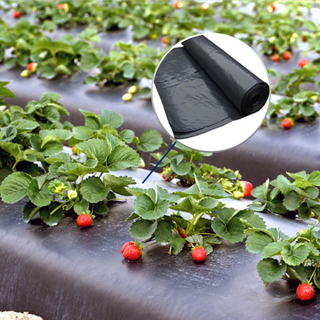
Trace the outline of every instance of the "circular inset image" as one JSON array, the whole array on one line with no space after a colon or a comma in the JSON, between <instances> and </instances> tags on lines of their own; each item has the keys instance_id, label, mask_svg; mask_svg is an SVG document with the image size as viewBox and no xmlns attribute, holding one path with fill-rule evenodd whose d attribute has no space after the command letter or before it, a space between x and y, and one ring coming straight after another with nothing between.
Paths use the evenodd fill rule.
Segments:
<instances>
[{"instance_id":1,"label":"circular inset image","mask_svg":"<svg viewBox=\"0 0 320 320\"><path fill-rule=\"evenodd\" d=\"M270 88L267 70L258 55L248 45L237 39L223 34L211 33L194 36L181 41L169 50L158 66L153 80L152 95L152 103L157 116L164 129L178 142L190 148L202 151L213 152L222 151L237 146L252 136L262 124L267 113L270 101Z\"/></svg>"}]
</instances>

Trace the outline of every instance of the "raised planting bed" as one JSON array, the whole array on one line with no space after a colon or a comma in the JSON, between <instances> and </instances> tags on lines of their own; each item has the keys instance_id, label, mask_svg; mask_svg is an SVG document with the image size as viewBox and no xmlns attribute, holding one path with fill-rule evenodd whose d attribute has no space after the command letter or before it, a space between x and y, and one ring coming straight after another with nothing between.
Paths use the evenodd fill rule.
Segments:
<instances>
[{"instance_id":1,"label":"raised planting bed","mask_svg":"<svg viewBox=\"0 0 320 320\"><path fill-rule=\"evenodd\" d=\"M190 251L186 250L177 256L167 255L168 247L147 247L144 258L135 262L129 262L122 257L120 250L122 244L129 240L129 222L123 222L133 210L133 196L124 203L113 204L107 217L95 220L95 226L87 229L79 229L71 218L65 218L55 228L45 227L37 218L26 225L22 219L23 201L14 205L1 204L0 227L1 249L0 309L20 311L27 310L46 319L182 319L206 318L229 319L239 318L244 319L299 319L303 317L316 318L319 302L317 300L305 307L295 298L295 287L282 280L271 283L266 290L256 271L256 265L261 256L247 253L244 243L235 244L225 243L216 247L203 265L195 264L192 260ZM293 236L299 230L306 227L305 223L265 214L261 214L269 227L278 227L288 235ZM157 180L158 185L171 191L182 190L174 184L161 181L157 175L153 175L144 185L140 184L149 171L138 169L137 171L127 170L118 173L122 175L131 175L138 183L138 187L153 187L151 179ZM228 199L226 205L243 209L250 202L246 200L238 201Z\"/></svg>"},{"instance_id":2,"label":"raised planting bed","mask_svg":"<svg viewBox=\"0 0 320 320\"><path fill-rule=\"evenodd\" d=\"M262 127L248 140L239 146L227 151L216 153L212 157L206 158L205 162L221 167L225 167L240 171L244 179L252 182L254 186L261 184L268 178L273 179L279 174L286 172L297 172L303 170L310 172L319 168L320 160L320 151L314 147L320 144L320 133L319 122L316 120L309 123L297 123L290 131L285 131L280 124L270 122L267 127ZM100 89L81 85L85 75L80 73L66 79L45 80L34 77L26 79L20 77L18 69L9 70L1 66L0 71L4 79L13 81L7 86L16 94L16 98L8 100L11 104L16 104L24 107L29 100L38 100L44 91L58 92L62 97L60 102L65 105L70 113L70 118L75 125L83 125L83 116L78 112L79 108L92 111L100 114L101 110L106 108L118 112L123 116L125 121L122 129L133 129L139 136L146 128L159 130L167 144L172 144L171 140L158 121L152 108L150 100L140 98L126 104L121 98L125 90L125 86ZM150 155L142 154L148 168L152 169L152 164L156 162Z\"/></svg>"}]
</instances>

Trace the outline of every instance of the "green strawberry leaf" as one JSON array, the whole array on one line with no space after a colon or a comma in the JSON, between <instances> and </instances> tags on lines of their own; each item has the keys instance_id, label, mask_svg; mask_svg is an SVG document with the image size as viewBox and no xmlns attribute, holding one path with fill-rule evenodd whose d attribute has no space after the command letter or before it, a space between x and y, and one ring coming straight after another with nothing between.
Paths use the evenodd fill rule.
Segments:
<instances>
[{"instance_id":1,"label":"green strawberry leaf","mask_svg":"<svg viewBox=\"0 0 320 320\"><path fill-rule=\"evenodd\" d=\"M111 152L111 147L110 142L99 139L89 139L89 140L79 143L76 145L79 150L88 156L88 157L96 160L100 163L105 163L107 160L107 158Z\"/></svg>"},{"instance_id":2,"label":"green strawberry leaf","mask_svg":"<svg viewBox=\"0 0 320 320\"><path fill-rule=\"evenodd\" d=\"M17 202L27 196L28 188L32 180L31 176L25 173L21 172L16 172L7 176L4 180L1 185L1 193L2 201L6 203L13 203Z\"/></svg>"},{"instance_id":3,"label":"green strawberry leaf","mask_svg":"<svg viewBox=\"0 0 320 320\"><path fill-rule=\"evenodd\" d=\"M86 201L86 200L82 200L74 204L73 208L75 212L75 213L79 215L85 213L90 213L89 208L89 202Z\"/></svg>"},{"instance_id":4,"label":"green strawberry leaf","mask_svg":"<svg viewBox=\"0 0 320 320\"><path fill-rule=\"evenodd\" d=\"M299 194L295 191L290 191L283 201L283 204L287 210L291 211L295 211L298 207L300 202L300 198Z\"/></svg>"},{"instance_id":5,"label":"green strawberry leaf","mask_svg":"<svg viewBox=\"0 0 320 320\"><path fill-rule=\"evenodd\" d=\"M129 167L138 167L140 164L140 157L138 153L128 146L126 145L120 145L122 146L117 146L111 153L108 159L108 168L112 171L117 171L125 169Z\"/></svg>"},{"instance_id":6,"label":"green strawberry leaf","mask_svg":"<svg viewBox=\"0 0 320 320\"><path fill-rule=\"evenodd\" d=\"M257 270L261 279L267 284L270 282L281 279L285 272L287 267L286 263L270 258L266 259L264 259L259 262L257 266Z\"/></svg>"},{"instance_id":7,"label":"green strawberry leaf","mask_svg":"<svg viewBox=\"0 0 320 320\"><path fill-rule=\"evenodd\" d=\"M157 242L160 246L163 246L169 244L172 236L172 225L171 221L167 220L160 220L155 231L155 238Z\"/></svg>"},{"instance_id":8,"label":"green strawberry leaf","mask_svg":"<svg viewBox=\"0 0 320 320\"><path fill-rule=\"evenodd\" d=\"M173 254L176 255L180 253L183 249L185 245L185 239L178 237L176 237L172 236L170 242L173 248Z\"/></svg>"},{"instance_id":9,"label":"green strawberry leaf","mask_svg":"<svg viewBox=\"0 0 320 320\"><path fill-rule=\"evenodd\" d=\"M154 221L145 220L141 220L141 219L136 221L131 225L130 229L130 233L133 238L138 239L143 239L150 238L154 233L157 227L157 221L153 222Z\"/></svg>"},{"instance_id":10,"label":"green strawberry leaf","mask_svg":"<svg viewBox=\"0 0 320 320\"><path fill-rule=\"evenodd\" d=\"M283 259L287 264L292 266L296 266L304 262L304 260L308 257L310 250L308 246L303 243L299 243L292 246L289 244L283 247L281 254Z\"/></svg>"},{"instance_id":11,"label":"green strawberry leaf","mask_svg":"<svg viewBox=\"0 0 320 320\"><path fill-rule=\"evenodd\" d=\"M266 247L273 242L273 240L268 234L261 232L255 232L247 238L246 243L246 248L250 253L255 254L261 253L265 248Z\"/></svg>"},{"instance_id":12,"label":"green strawberry leaf","mask_svg":"<svg viewBox=\"0 0 320 320\"><path fill-rule=\"evenodd\" d=\"M48 184L44 183L43 185L43 177L45 177L46 176L42 176L34 178L33 178L29 185L28 189L28 193L27 193L30 200L33 204L37 206L42 207L49 205L53 199L53 196L51 192L50 192L48 188Z\"/></svg>"},{"instance_id":13,"label":"green strawberry leaf","mask_svg":"<svg viewBox=\"0 0 320 320\"><path fill-rule=\"evenodd\" d=\"M91 203L96 203L101 201L105 199L107 196L110 190L110 186L105 186L101 180L99 178L95 177L90 177L85 180L82 183L80 188L80 192L83 198L84 199Z\"/></svg>"},{"instance_id":14,"label":"green strawberry leaf","mask_svg":"<svg viewBox=\"0 0 320 320\"><path fill-rule=\"evenodd\" d=\"M134 203L134 207L135 213L137 213L141 218L149 220L154 220L163 217L167 212L169 208L169 202L165 200L163 200L159 202L155 205L151 198L149 196L145 195L140 195L135 199Z\"/></svg>"},{"instance_id":15,"label":"green strawberry leaf","mask_svg":"<svg viewBox=\"0 0 320 320\"><path fill-rule=\"evenodd\" d=\"M40 216L43 222L50 226L56 226L63 216L63 210L64 209L60 208L52 214L50 214L52 211L56 209L59 205L59 203L53 203L48 207L42 207L40 210Z\"/></svg>"},{"instance_id":16,"label":"green strawberry leaf","mask_svg":"<svg viewBox=\"0 0 320 320\"><path fill-rule=\"evenodd\" d=\"M39 211L40 209L39 207L34 205L31 201L30 201L26 203L23 210L23 218L24 222L28 223Z\"/></svg>"},{"instance_id":17,"label":"green strawberry leaf","mask_svg":"<svg viewBox=\"0 0 320 320\"><path fill-rule=\"evenodd\" d=\"M104 125L108 126L112 128L116 128L120 127L123 123L123 117L119 114L113 111L109 110L103 110L102 112L101 119L101 123L104 127Z\"/></svg>"},{"instance_id":18,"label":"green strawberry leaf","mask_svg":"<svg viewBox=\"0 0 320 320\"><path fill-rule=\"evenodd\" d=\"M144 131L139 140L140 140L138 144L136 145L137 149L146 152L151 152L156 150L160 148L163 142L161 134L158 131L150 129L145 131Z\"/></svg>"}]
</instances>

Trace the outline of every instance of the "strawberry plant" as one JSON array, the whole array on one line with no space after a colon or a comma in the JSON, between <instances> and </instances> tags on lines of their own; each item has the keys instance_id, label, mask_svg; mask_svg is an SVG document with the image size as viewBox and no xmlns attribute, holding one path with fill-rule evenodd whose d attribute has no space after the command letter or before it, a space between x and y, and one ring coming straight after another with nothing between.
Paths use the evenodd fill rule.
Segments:
<instances>
[{"instance_id":1,"label":"strawberry plant","mask_svg":"<svg viewBox=\"0 0 320 320\"><path fill-rule=\"evenodd\" d=\"M150 91L151 83L156 67L164 53L155 48L146 46L144 43L140 43L136 46L130 43L119 42L115 44L115 49L111 51L109 55L101 57L98 68L100 72L95 76L90 76L85 80L85 84L93 85L97 84L102 85L109 85L113 86L131 82L137 82L136 87L137 91L134 92L141 95L147 95ZM149 86L141 87L137 84L141 79L146 79L150 81ZM131 100L132 94L130 93L129 99L124 100Z\"/></svg>"},{"instance_id":2,"label":"strawberry plant","mask_svg":"<svg viewBox=\"0 0 320 320\"><path fill-rule=\"evenodd\" d=\"M293 218L297 215L304 220L310 219L311 217L316 218L320 217L320 202L319 197L320 175L320 171L314 171L308 175L305 171L303 171L296 173L287 173L289 179L283 175L279 175L276 179L270 182L269 179L263 184L253 189L252 194L256 199L249 205L249 209L260 212L268 212L276 214L281 214Z\"/></svg>"},{"instance_id":3,"label":"strawberry plant","mask_svg":"<svg viewBox=\"0 0 320 320\"><path fill-rule=\"evenodd\" d=\"M272 282L280 279L291 280L301 283L298 287L296 292L298 298L302 301L308 301L312 299L314 294L314 289L310 286L315 286L315 288L320 289L320 283L319 279L320 273L319 269L320 245L320 231L314 225L300 231L296 236L289 237L278 229L274 228L267 229L253 228L249 228L245 231L248 236L246 243L246 249L251 253L255 254L262 253L262 260L258 263L257 268L260 277L267 287Z\"/></svg>"},{"instance_id":4,"label":"strawberry plant","mask_svg":"<svg viewBox=\"0 0 320 320\"><path fill-rule=\"evenodd\" d=\"M8 104L8 103L5 102L4 98L15 98L15 94L9 89L5 87L9 84L9 82L1 81L0 82L0 107L2 112Z\"/></svg>"},{"instance_id":5,"label":"strawberry plant","mask_svg":"<svg viewBox=\"0 0 320 320\"><path fill-rule=\"evenodd\" d=\"M298 93L293 95L293 97L285 97L280 99L275 103L270 102L270 105L267 116L271 118L277 118L277 122L283 122L287 117L292 122L302 121L306 122L315 120L319 115L317 111L315 110L314 105L318 98L318 93L313 91L301 91ZM291 122L290 128L292 124Z\"/></svg>"},{"instance_id":6,"label":"strawberry plant","mask_svg":"<svg viewBox=\"0 0 320 320\"><path fill-rule=\"evenodd\" d=\"M279 80L276 85L272 89L272 93L283 95L290 97L292 97L303 89L303 84L312 84L316 83L315 76L316 78L317 67L310 65L308 65L301 69L294 68L292 73L285 74L281 73L277 73L274 69L268 69L269 75Z\"/></svg>"},{"instance_id":7,"label":"strawberry plant","mask_svg":"<svg viewBox=\"0 0 320 320\"><path fill-rule=\"evenodd\" d=\"M140 137L135 136L134 131L127 129L118 132L117 128L119 128L123 123L123 117L119 114L113 111L107 110L103 110L101 115L88 111L79 109L84 116L85 124L84 126L73 127L72 130L73 135L71 139L69 139L69 146L76 147L77 143L83 142L92 139L104 139L108 140L109 135L112 135L122 144L126 143L131 145L137 153L148 152L152 152L158 149L162 146L167 146L163 141L161 134L155 130L148 129L143 132Z\"/></svg>"},{"instance_id":8,"label":"strawberry plant","mask_svg":"<svg viewBox=\"0 0 320 320\"><path fill-rule=\"evenodd\" d=\"M32 23L25 19L21 19L16 23L14 27L10 27L2 21L0 21L0 62L4 62L6 66L10 68L16 65L23 67L30 61L30 57L32 46L42 34L39 26L31 24ZM8 55L4 55L5 51L9 53Z\"/></svg>"},{"instance_id":9,"label":"strawberry plant","mask_svg":"<svg viewBox=\"0 0 320 320\"><path fill-rule=\"evenodd\" d=\"M270 14L266 12L262 11L257 16L255 21L257 25L256 28L257 32L260 37L254 42L260 49L260 53L269 55L278 54L282 55L286 52L291 52L293 46L298 47L298 42L301 38L300 31L304 21L305 20L301 17L290 18L290 14L280 13L282 14Z\"/></svg>"},{"instance_id":10,"label":"strawberry plant","mask_svg":"<svg viewBox=\"0 0 320 320\"><path fill-rule=\"evenodd\" d=\"M220 168L201 162L199 167L197 164L203 160L203 157L208 157L212 155L212 153L202 152L188 148L178 143L177 142L175 149L171 150L158 167L164 167L162 174L164 180L170 181L174 178L179 178L178 185L189 187L195 183L195 175L211 184L217 183L222 186L225 191L236 198L240 198L243 197L243 188L240 181L241 177L240 172L225 168ZM164 153L159 152L151 155L158 161L163 157Z\"/></svg>"},{"instance_id":11,"label":"strawberry plant","mask_svg":"<svg viewBox=\"0 0 320 320\"><path fill-rule=\"evenodd\" d=\"M89 227L96 215L105 215L108 211L107 202L118 200L116 194L127 196L131 195L125 188L135 182L131 177L117 177L109 173L131 167L135 168L141 165L140 152L154 151L164 144L161 135L154 130L146 130L140 137L136 137L133 131L129 130L116 131L123 123L122 116L113 111L103 110L101 116L85 110L80 110L85 119L85 126L74 127L69 121L63 124L59 121L61 114L68 114L67 110L58 101L61 97L54 93L44 93L41 97L40 102L30 101L24 109L17 106L3 105L0 112L0 177L1 187L0 192L2 199L5 203L15 203L26 197L29 199L24 208L24 220L27 222L39 213L41 219L50 226L56 225L64 215L80 216L77 221L80 227ZM0 82L0 97L14 97L13 93L5 87L8 82ZM63 146L66 144L73 146L73 154ZM136 150L129 147L127 143L131 144Z\"/></svg>"},{"instance_id":12,"label":"strawberry plant","mask_svg":"<svg viewBox=\"0 0 320 320\"><path fill-rule=\"evenodd\" d=\"M96 31L91 31L90 29L82 32L76 37L69 35L64 36L57 40L52 40L47 37L43 37L34 43L32 47L30 59L38 64L36 72L38 76L48 79L52 79L60 74L65 75L71 75L75 72L81 70L88 71L98 65L102 54L89 42L90 40L99 41L96 37Z\"/></svg>"},{"instance_id":13,"label":"strawberry plant","mask_svg":"<svg viewBox=\"0 0 320 320\"><path fill-rule=\"evenodd\" d=\"M261 218L249 210L237 210L225 207L225 205L218 200L229 196L219 184L208 184L207 182L199 180L195 177L196 183L187 190L170 193L166 190L156 185L154 189L145 189L130 187L127 190L136 197L134 201L134 211L126 221L134 220L130 228L130 233L133 238L137 240L141 240L140 246L144 248L150 245L157 244L161 246L169 245L169 253L176 255L180 253L184 247L196 248L203 247L207 256L213 251L213 246L219 244L223 239L232 243L242 242L245 237L245 230L248 228L264 228L265 224L262 218ZM199 250L193 249L192 255L199 261L205 260L205 255ZM169 209L174 212L168 214Z\"/></svg>"}]
</instances>

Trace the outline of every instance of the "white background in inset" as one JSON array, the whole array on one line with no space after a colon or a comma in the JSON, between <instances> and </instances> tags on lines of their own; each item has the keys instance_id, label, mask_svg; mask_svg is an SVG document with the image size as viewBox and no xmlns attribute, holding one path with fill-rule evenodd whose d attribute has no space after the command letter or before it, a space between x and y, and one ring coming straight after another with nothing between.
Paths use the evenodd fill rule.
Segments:
<instances>
[{"instance_id":1,"label":"white background in inset","mask_svg":"<svg viewBox=\"0 0 320 320\"><path fill-rule=\"evenodd\" d=\"M227 124L221 127L199 135L195 137L184 139L177 139L178 142L190 148L202 151L215 152L226 150L238 145L250 138L258 129L261 125L266 115L270 101L270 95L267 102L258 112ZM211 33L207 34L202 34L205 36L262 80L269 84L269 79L267 71L259 56L247 45L243 42L230 36L216 33ZM154 84L152 90L152 100L154 109L160 122L169 135L174 138L173 132L168 121L162 102ZM181 43L177 43L170 51L174 48L182 47Z\"/></svg>"}]
</instances>

